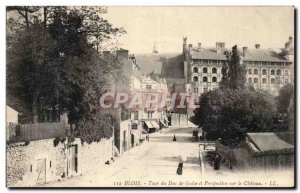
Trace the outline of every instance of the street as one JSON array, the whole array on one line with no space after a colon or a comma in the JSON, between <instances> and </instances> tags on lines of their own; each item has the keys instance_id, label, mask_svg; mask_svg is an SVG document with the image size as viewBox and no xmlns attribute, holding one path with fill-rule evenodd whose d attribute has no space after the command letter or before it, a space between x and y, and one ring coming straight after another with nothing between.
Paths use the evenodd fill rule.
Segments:
<instances>
[{"instance_id":1,"label":"street","mask_svg":"<svg viewBox=\"0 0 300 193\"><path fill-rule=\"evenodd\" d=\"M187 180L199 180L201 177L201 171L199 155L199 148L198 143L193 142L192 133L193 127L189 127L187 128L172 128L168 129L162 133L159 132L150 134L150 142L144 142L138 146L133 148L118 158L110 165L105 165L98 170L81 176L66 179L62 181L50 183L42 185L44 187L50 187L55 186L62 187L85 186L95 187L102 186L126 186L130 185L135 186L155 186L155 182ZM180 155L183 159L184 163L182 176L177 175L176 172ZM176 137L177 141L173 142L174 134ZM153 183L149 184L151 180Z\"/></svg>"},{"instance_id":2,"label":"street","mask_svg":"<svg viewBox=\"0 0 300 193\"><path fill-rule=\"evenodd\" d=\"M94 171L60 181L39 185L39 187L176 187L180 186L191 187L219 187L224 186L231 187L236 186L237 183L241 183L240 186L258 187L268 185L270 174L275 180L279 180L281 175L293 177L293 170L288 170L276 171L267 173L260 170L256 170L244 172L240 172L235 169L231 170L222 162L220 170L214 170L212 164L212 159L214 155L214 146L210 146L203 150L203 145L199 146L199 142L195 142L192 136L192 132L194 128L190 127L184 128L172 127L159 132L150 134L150 142L146 141L126 152L115 160L111 165L103 165ZM177 175L176 173L180 155L183 159L183 175ZM256 182L257 176L265 177L265 181ZM177 141L173 141L174 134ZM289 181L283 183L289 185Z\"/></svg>"}]
</instances>

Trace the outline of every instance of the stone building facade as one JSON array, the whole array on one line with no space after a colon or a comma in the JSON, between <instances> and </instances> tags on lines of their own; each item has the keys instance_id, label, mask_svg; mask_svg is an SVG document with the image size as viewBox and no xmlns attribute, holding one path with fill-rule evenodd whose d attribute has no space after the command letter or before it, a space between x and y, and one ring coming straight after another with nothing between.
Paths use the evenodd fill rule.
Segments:
<instances>
[{"instance_id":1,"label":"stone building facade","mask_svg":"<svg viewBox=\"0 0 300 193\"><path fill-rule=\"evenodd\" d=\"M269 91L272 94L277 95L280 88L286 84L294 82L294 55L293 38L290 37L284 48L277 51L269 49L265 50L260 48L260 44L256 44L254 49L250 49L244 46L240 51L239 49L242 63L246 65L247 71L247 85L250 85L257 89ZM216 48L204 48L199 42L196 47L191 44L187 44L187 38L183 38L183 47L184 73L186 88L186 92L190 93L192 92L201 94L202 93L217 88L222 78L222 72L221 72L223 63L227 60L224 52L231 51L225 47L225 42L216 42Z\"/></svg>"}]
</instances>

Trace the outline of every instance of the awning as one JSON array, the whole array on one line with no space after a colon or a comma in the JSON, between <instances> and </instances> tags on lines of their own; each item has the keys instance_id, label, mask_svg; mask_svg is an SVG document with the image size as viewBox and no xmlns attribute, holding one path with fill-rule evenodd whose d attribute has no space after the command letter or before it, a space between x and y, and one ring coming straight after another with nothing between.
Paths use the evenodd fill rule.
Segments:
<instances>
[{"instance_id":1,"label":"awning","mask_svg":"<svg viewBox=\"0 0 300 193\"><path fill-rule=\"evenodd\" d=\"M165 121L168 123L169 122L167 118L165 118Z\"/></svg>"},{"instance_id":2,"label":"awning","mask_svg":"<svg viewBox=\"0 0 300 193\"><path fill-rule=\"evenodd\" d=\"M155 121L151 121L152 124L154 128L159 128L159 126L157 122Z\"/></svg>"},{"instance_id":3,"label":"awning","mask_svg":"<svg viewBox=\"0 0 300 193\"><path fill-rule=\"evenodd\" d=\"M161 120L160 119L160 123L164 126L166 127L166 124Z\"/></svg>"},{"instance_id":4,"label":"awning","mask_svg":"<svg viewBox=\"0 0 300 193\"><path fill-rule=\"evenodd\" d=\"M150 128L156 128L152 125L151 121L144 121L147 127Z\"/></svg>"}]
</instances>

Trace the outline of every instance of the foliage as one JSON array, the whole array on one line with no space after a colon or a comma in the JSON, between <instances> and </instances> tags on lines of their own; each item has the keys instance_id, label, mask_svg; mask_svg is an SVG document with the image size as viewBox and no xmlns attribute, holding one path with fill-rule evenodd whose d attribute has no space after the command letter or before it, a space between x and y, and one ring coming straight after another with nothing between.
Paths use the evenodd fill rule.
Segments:
<instances>
[{"instance_id":1,"label":"foliage","mask_svg":"<svg viewBox=\"0 0 300 193\"><path fill-rule=\"evenodd\" d=\"M214 140L220 138L227 140L242 140L246 132L257 132L268 131L271 127L273 123L273 119L276 111L275 106L275 102L271 95L262 91L255 91L248 89L238 89L222 88L224 89L219 89L202 94L201 98L200 108L196 109L194 115L191 120L193 123L199 125L206 133L206 139L210 139Z\"/></svg>"},{"instance_id":2,"label":"foliage","mask_svg":"<svg viewBox=\"0 0 300 193\"><path fill-rule=\"evenodd\" d=\"M7 7L8 14L12 12L18 13L21 18L15 17L10 17L9 25L11 26L8 37L9 37L7 52L7 98L17 98L18 105L26 109L26 114L33 118L32 122L37 122L37 118L49 110L56 110L60 113L68 112L70 124L82 125L76 127L82 129L81 134L84 134L83 139L90 142L92 137L98 141L100 136L105 137L111 134L111 115L102 115L97 108L99 97L107 88L111 87L113 80L122 80L122 65L114 58L105 59L100 56L99 52L104 41L118 36L126 32L121 28L116 28L100 15L106 13L106 8L100 7L29 7L24 6L20 7ZM92 134L97 133L97 135L87 136L86 133ZM107 131L101 126L109 128ZM19 25L24 27L14 27Z\"/></svg>"},{"instance_id":3,"label":"foliage","mask_svg":"<svg viewBox=\"0 0 300 193\"><path fill-rule=\"evenodd\" d=\"M288 113L288 109L290 105L291 99L294 92L294 86L291 84L287 84L279 90L279 94L276 98L277 105L277 109L278 113Z\"/></svg>"}]
</instances>

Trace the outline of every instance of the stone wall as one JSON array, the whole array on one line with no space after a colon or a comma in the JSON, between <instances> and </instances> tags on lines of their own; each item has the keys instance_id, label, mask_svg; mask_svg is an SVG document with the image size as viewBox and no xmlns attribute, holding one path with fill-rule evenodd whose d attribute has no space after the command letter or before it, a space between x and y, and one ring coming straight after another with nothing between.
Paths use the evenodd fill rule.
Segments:
<instances>
[{"instance_id":1,"label":"stone wall","mask_svg":"<svg viewBox=\"0 0 300 193\"><path fill-rule=\"evenodd\" d=\"M77 137L68 147L67 142L61 143L61 142L54 148L54 138L41 140L31 141L27 145L25 142L19 143L13 143L6 146L7 164L7 186L10 187L34 186L40 183L51 182L59 180L66 177L74 176L89 172L104 166L106 161L110 160L112 156L112 139L103 139L99 142L94 142L90 144L85 143L81 145L81 140ZM77 172L72 172L70 168L71 152L69 146L77 146ZM38 165L41 160L45 160L45 178L37 177L39 176Z\"/></svg>"},{"instance_id":2,"label":"stone wall","mask_svg":"<svg viewBox=\"0 0 300 193\"><path fill-rule=\"evenodd\" d=\"M94 171L100 167L104 166L106 161L110 160L112 157L112 153L113 149L112 145L112 138L110 139L103 139L99 142L94 142L90 144L85 143L83 144L82 145L80 139L76 139L72 144L74 145L78 145L78 174L83 174L92 171Z\"/></svg>"},{"instance_id":3,"label":"stone wall","mask_svg":"<svg viewBox=\"0 0 300 193\"><path fill-rule=\"evenodd\" d=\"M61 179L64 174L66 174L65 160L65 156L64 145L60 143L58 146L54 147L53 142L54 139L46 139L44 140L31 141L28 145L24 143L17 143L11 144L6 146L7 164L7 186L32 186L37 184L37 163L39 159L46 159L46 182L55 181ZM51 166L49 165L51 161Z\"/></svg>"}]
</instances>

